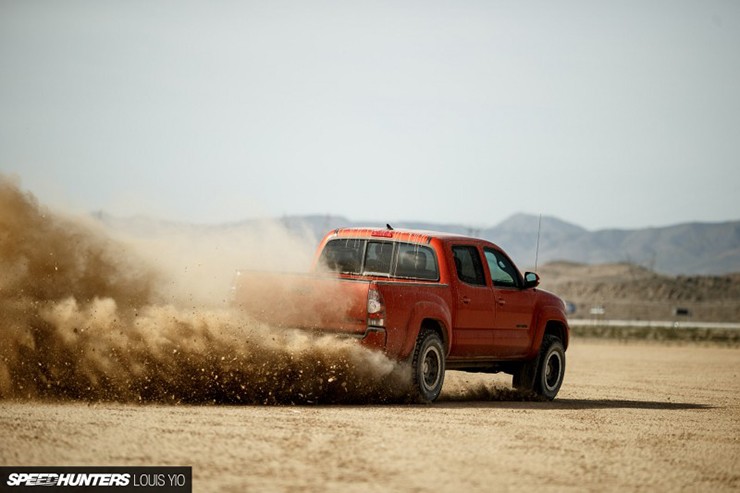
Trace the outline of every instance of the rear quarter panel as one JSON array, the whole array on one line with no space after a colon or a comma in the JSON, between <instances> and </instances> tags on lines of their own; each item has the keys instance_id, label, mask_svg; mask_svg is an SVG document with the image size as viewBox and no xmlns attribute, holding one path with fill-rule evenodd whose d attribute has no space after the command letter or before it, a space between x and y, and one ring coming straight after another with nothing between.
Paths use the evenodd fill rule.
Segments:
<instances>
[{"instance_id":1,"label":"rear quarter panel","mask_svg":"<svg viewBox=\"0 0 740 493\"><path fill-rule=\"evenodd\" d=\"M422 323L426 319L435 320L443 330L444 339L448 342L450 335L451 319L450 306L452 297L448 285L435 282L417 282L390 281L377 283L380 290L383 295L386 306L387 353L400 359L404 359L410 356L414 348Z\"/></svg>"}]
</instances>

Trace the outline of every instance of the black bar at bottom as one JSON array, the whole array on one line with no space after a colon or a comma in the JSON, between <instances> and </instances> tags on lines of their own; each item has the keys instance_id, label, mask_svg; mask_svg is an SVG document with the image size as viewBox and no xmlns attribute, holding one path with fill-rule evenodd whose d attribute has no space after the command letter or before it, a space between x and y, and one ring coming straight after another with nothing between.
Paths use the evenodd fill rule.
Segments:
<instances>
[{"instance_id":1,"label":"black bar at bottom","mask_svg":"<svg viewBox=\"0 0 740 493\"><path fill-rule=\"evenodd\" d=\"M0 466L0 492L28 493L75 492L84 491L129 493L192 493L192 466L142 466L130 467L124 466L78 467L72 466L24 467Z\"/></svg>"}]
</instances>

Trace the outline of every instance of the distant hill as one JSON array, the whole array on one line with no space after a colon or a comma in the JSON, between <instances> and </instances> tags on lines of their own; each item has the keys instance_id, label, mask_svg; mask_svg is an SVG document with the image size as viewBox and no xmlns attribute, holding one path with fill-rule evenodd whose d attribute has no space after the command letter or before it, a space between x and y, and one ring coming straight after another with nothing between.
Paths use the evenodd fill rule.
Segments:
<instances>
[{"instance_id":1,"label":"distant hill","mask_svg":"<svg viewBox=\"0 0 740 493\"><path fill-rule=\"evenodd\" d=\"M541 224L539 258L539 264L555 261L566 261L590 264L615 263L629 263L639 265L660 273L673 275L722 274L740 271L740 221L717 223L688 223L663 227L628 230L610 229L591 231L553 217L543 216ZM432 230L478 236L498 244L508 252L519 265L532 267L535 262L539 216L516 214L494 227L478 229L458 224L430 223L409 221L394 223L394 227ZM285 225L297 231L300 227L310 231L319 239L326 231L339 227L365 225L382 227L386 224L367 221L354 221L338 216L293 216L281 219Z\"/></svg>"},{"instance_id":2,"label":"distant hill","mask_svg":"<svg viewBox=\"0 0 740 493\"><path fill-rule=\"evenodd\" d=\"M630 230L610 229L591 231L553 217L542 216L538 260L540 265L555 261L567 261L585 264L626 263L638 265L659 273L673 275L717 275L740 272L740 221L717 223L688 223L669 226ZM505 249L522 268L532 267L535 262L539 217L525 214L516 214L496 226L488 228L475 228L459 224L431 223L408 221L393 223L393 227L431 230L477 236L490 240ZM266 220L248 220L234 223L214 225L199 225L169 222L145 217L121 218L98 212L93 216L109 227L139 234L166 229L187 229L208 231L250 229L263 224ZM385 227L384 221L354 221L341 216L323 215L287 216L275 220L295 234L312 238L317 241L328 231L339 227L358 226Z\"/></svg>"},{"instance_id":3,"label":"distant hill","mask_svg":"<svg viewBox=\"0 0 740 493\"><path fill-rule=\"evenodd\" d=\"M720 275L662 275L632 264L622 263L590 265L567 262L550 262L538 269L542 280L541 287L556 294L569 302L573 310L572 318L599 318L630 320L667 320L736 323L740 318L740 273ZM594 307L600 307L600 315L593 315L589 310Z\"/></svg>"},{"instance_id":4,"label":"distant hill","mask_svg":"<svg viewBox=\"0 0 740 493\"><path fill-rule=\"evenodd\" d=\"M740 271L740 221L720 223L688 223L663 227L628 230L609 229L590 231L554 218L542 217L539 259L543 263L559 260L591 264L614 263L628 263L642 266L659 273L676 275L723 274ZM525 265L533 265L537 233L537 216L516 215L500 224L482 232L482 236L509 250L516 260Z\"/></svg>"}]
</instances>

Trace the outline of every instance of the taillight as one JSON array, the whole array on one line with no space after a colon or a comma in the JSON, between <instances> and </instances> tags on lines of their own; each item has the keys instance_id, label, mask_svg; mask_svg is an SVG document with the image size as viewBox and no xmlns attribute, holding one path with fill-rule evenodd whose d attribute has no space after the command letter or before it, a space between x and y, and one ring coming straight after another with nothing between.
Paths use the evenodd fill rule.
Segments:
<instances>
[{"instance_id":1,"label":"taillight","mask_svg":"<svg viewBox=\"0 0 740 493\"><path fill-rule=\"evenodd\" d=\"M378 289L376 283L371 283L368 290L367 307L368 318L367 322L369 326L384 327L385 325L385 305L383 297L381 293Z\"/></svg>"}]
</instances>

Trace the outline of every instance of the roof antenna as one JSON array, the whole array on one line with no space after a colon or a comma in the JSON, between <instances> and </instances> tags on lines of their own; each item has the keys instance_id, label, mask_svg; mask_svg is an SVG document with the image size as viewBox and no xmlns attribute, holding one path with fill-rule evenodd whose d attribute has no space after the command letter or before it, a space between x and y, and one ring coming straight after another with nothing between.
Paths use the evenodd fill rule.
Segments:
<instances>
[{"instance_id":1,"label":"roof antenna","mask_svg":"<svg viewBox=\"0 0 740 493\"><path fill-rule=\"evenodd\" d=\"M537 239L536 246L535 262L534 271L536 272L538 268L538 260L540 241L541 226L542 218L542 213L539 214L538 225Z\"/></svg>"},{"instance_id":2,"label":"roof antenna","mask_svg":"<svg viewBox=\"0 0 740 493\"><path fill-rule=\"evenodd\" d=\"M394 229L390 224L386 224L387 229L390 230L394 230Z\"/></svg>"}]
</instances>

